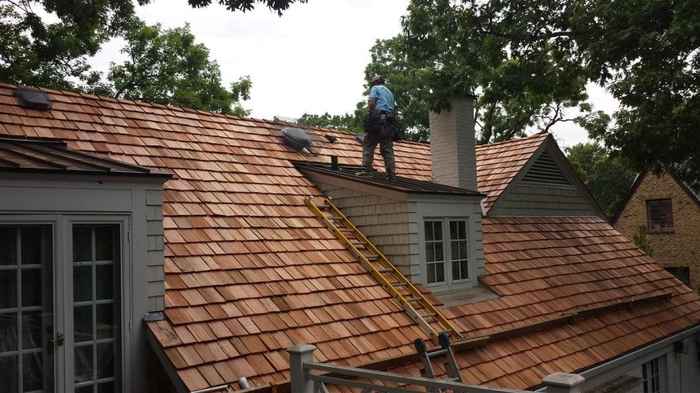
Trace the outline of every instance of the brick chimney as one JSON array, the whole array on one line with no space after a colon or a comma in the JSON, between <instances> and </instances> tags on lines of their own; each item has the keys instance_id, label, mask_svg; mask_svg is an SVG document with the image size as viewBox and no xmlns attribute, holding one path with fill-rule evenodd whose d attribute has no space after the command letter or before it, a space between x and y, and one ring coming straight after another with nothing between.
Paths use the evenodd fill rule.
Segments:
<instances>
[{"instance_id":1,"label":"brick chimney","mask_svg":"<svg viewBox=\"0 0 700 393\"><path fill-rule=\"evenodd\" d=\"M430 111L429 120L431 133L432 177L434 182L476 191L477 187L476 179L474 112L474 97L469 97L451 99L451 109L437 113Z\"/></svg>"}]
</instances>

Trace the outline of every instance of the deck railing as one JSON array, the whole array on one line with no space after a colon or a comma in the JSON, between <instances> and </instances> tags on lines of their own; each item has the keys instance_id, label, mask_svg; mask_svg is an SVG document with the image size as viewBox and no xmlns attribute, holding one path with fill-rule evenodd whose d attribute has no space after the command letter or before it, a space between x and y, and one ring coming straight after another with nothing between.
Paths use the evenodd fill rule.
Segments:
<instances>
[{"instance_id":1,"label":"deck railing","mask_svg":"<svg viewBox=\"0 0 700 393\"><path fill-rule=\"evenodd\" d=\"M297 345L289 348L291 381L291 393L328 393L328 385L335 385L342 387L341 391L355 390L364 393L437 393L451 392L456 393L533 393L530 391L496 388L466 384L445 380L411 377L387 372L357 368L336 366L331 364L314 362L314 353L316 348L311 345ZM543 381L544 390L539 391L549 393L582 393L584 378L576 374L557 373L546 377Z\"/></svg>"}]
</instances>

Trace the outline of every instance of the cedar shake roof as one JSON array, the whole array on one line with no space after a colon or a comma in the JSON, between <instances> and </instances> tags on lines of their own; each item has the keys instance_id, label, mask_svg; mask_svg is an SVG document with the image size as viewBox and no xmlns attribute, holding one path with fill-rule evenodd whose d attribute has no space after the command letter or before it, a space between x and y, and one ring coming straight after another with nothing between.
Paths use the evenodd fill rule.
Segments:
<instances>
[{"instance_id":1,"label":"cedar shake roof","mask_svg":"<svg viewBox=\"0 0 700 393\"><path fill-rule=\"evenodd\" d=\"M15 138L0 137L0 172L33 173L54 173L90 175L129 176L143 177L141 176L170 177L167 173L161 171L128 164L69 149L65 143L59 140Z\"/></svg>"},{"instance_id":2,"label":"cedar shake roof","mask_svg":"<svg viewBox=\"0 0 700 393\"><path fill-rule=\"evenodd\" d=\"M165 272L165 320L148 323L150 333L184 386L191 391L224 385L238 390L237 379L246 376L254 387L286 383L289 375L286 348L293 343L310 343L318 346L317 359L345 365L362 366L410 357L414 355L413 339L426 336L304 204L305 197L321 195L318 189L295 168L292 161L329 161L329 154L338 156L342 164L359 165L361 149L352 134L329 130L312 129L315 156L294 152L283 145L280 129L285 125L189 110L50 90L53 110L45 112L24 109L17 105L13 86L0 85L0 135L62 139L73 149L104 155L119 161L172 172L177 176L164 184ZM558 218L487 218L482 222L487 275L483 279L501 298L445 310L467 337L478 339L462 346L458 355L465 382L524 389L540 383L543 376L556 371L570 372L587 368L700 323L700 299L669 274L663 271L611 227L596 217ZM480 191L487 193L491 205L547 135L539 134L529 138L477 148ZM430 180L430 145L403 142L395 144L398 175L419 180ZM331 145L322 134L334 134L338 141ZM416 362L400 371L416 372Z\"/></svg>"},{"instance_id":3,"label":"cedar shake roof","mask_svg":"<svg viewBox=\"0 0 700 393\"><path fill-rule=\"evenodd\" d=\"M534 154L551 135L547 133L538 133L529 137L491 144L476 145L476 151L477 182L479 191L487 195L482 204L487 212L495 203L513 179Z\"/></svg>"}]
</instances>

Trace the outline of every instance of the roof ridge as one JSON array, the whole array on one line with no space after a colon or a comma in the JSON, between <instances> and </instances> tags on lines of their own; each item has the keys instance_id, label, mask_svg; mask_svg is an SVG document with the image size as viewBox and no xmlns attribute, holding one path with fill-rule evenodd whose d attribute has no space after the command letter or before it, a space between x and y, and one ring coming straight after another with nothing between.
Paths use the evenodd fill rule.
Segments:
<instances>
[{"instance_id":1,"label":"roof ridge","mask_svg":"<svg viewBox=\"0 0 700 393\"><path fill-rule=\"evenodd\" d=\"M221 118L225 118L243 121L249 121L266 125L287 126L322 132L333 132L352 137L358 134L350 130L345 129L313 126L293 123L280 120L251 117L244 117L192 108L180 105L164 104L142 100L134 100L123 98L117 98L105 95L94 94L77 91L57 89L33 85L29 86L57 95L79 97L92 100L113 102L162 109L169 109L179 111L183 113L198 113ZM0 87L15 89L23 86L4 82L0 82ZM401 139L401 143L424 145L427 143Z\"/></svg>"},{"instance_id":2,"label":"roof ridge","mask_svg":"<svg viewBox=\"0 0 700 393\"><path fill-rule=\"evenodd\" d=\"M485 148L507 144L523 142L534 139L539 138L546 137L552 134L545 131L541 131L534 134L525 137L497 142L491 143L477 144L475 147L476 149Z\"/></svg>"}]
</instances>

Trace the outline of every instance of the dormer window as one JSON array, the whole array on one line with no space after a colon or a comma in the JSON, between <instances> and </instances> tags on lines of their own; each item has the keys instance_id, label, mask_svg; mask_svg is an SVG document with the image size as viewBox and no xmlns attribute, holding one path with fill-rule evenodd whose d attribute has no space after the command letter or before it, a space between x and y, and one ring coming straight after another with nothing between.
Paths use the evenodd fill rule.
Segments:
<instances>
[{"instance_id":1,"label":"dormer window","mask_svg":"<svg viewBox=\"0 0 700 393\"><path fill-rule=\"evenodd\" d=\"M431 285L441 285L448 286L453 283L470 279L468 253L468 226L466 218L446 218L425 218L424 223L425 269L426 284Z\"/></svg>"}]
</instances>

